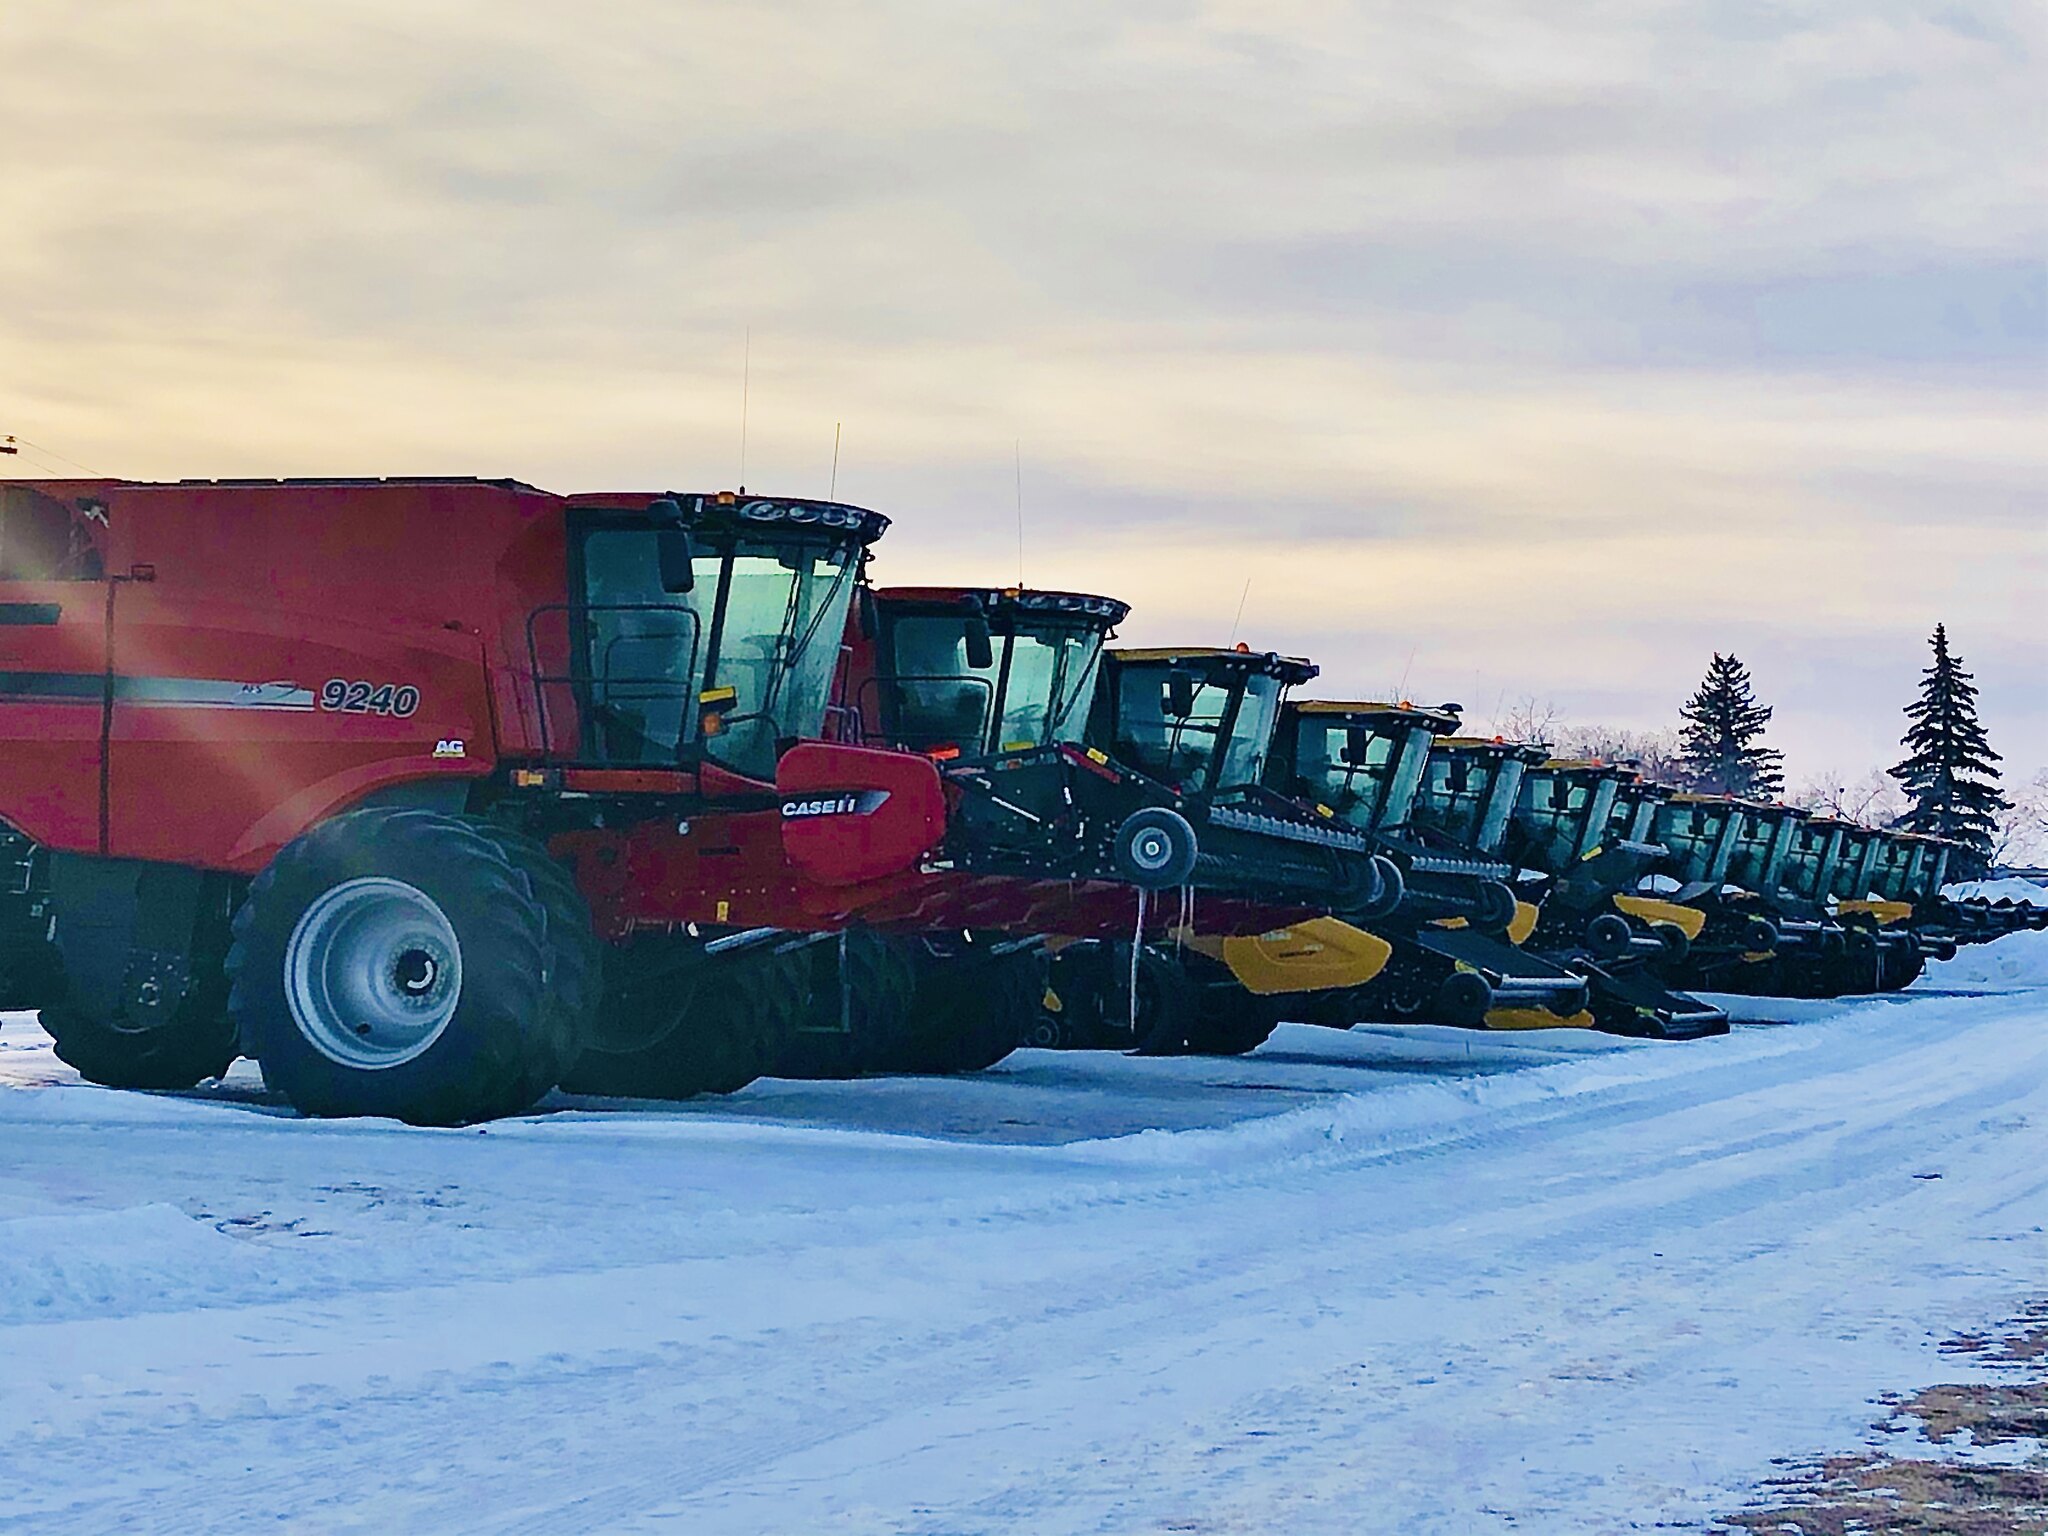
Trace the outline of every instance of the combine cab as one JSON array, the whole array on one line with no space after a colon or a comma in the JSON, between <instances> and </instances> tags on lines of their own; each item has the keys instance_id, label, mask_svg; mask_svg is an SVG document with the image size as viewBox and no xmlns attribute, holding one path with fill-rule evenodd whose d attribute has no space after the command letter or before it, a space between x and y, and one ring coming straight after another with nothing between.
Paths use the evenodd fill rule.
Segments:
<instances>
[{"instance_id":1,"label":"combine cab","mask_svg":"<svg viewBox=\"0 0 2048 1536\"><path fill-rule=\"evenodd\" d=\"M1275 782L1369 834L1402 874L1406 900L1373 930L1393 946L1386 970L1363 986L1316 1001L1315 1019L1342 1026L1369 1019L1419 1020L1468 1027L1555 1027L1590 1024L1586 978L1518 948L1513 938L1526 919L1509 884L1514 872L1495 851L1529 751L1500 744L1439 741L1459 724L1455 705L1432 710L1394 704L1311 701L1290 706L1275 763Z\"/></svg>"}]
</instances>

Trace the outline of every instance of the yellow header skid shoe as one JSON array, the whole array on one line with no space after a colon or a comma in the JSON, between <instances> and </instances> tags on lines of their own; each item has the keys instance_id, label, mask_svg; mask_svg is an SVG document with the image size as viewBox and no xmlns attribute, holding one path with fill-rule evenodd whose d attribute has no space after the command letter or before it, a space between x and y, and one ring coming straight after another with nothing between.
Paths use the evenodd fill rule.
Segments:
<instances>
[{"instance_id":1,"label":"yellow header skid shoe","mask_svg":"<svg viewBox=\"0 0 2048 1536\"><path fill-rule=\"evenodd\" d=\"M1251 937L1231 937L1221 940L1221 958L1241 984L1252 993L1263 996L1325 990L1363 985L1377 976L1387 963L1393 948L1387 941L1332 917L1320 917Z\"/></svg>"},{"instance_id":2,"label":"yellow header skid shoe","mask_svg":"<svg viewBox=\"0 0 2048 1536\"><path fill-rule=\"evenodd\" d=\"M1652 897L1632 895L1617 895L1612 898L1614 907L1647 923L1668 923L1681 929L1688 941L1697 940L1706 923L1707 914L1704 909L1663 901Z\"/></svg>"},{"instance_id":3,"label":"yellow header skid shoe","mask_svg":"<svg viewBox=\"0 0 2048 1536\"><path fill-rule=\"evenodd\" d=\"M1883 927L1911 918L1914 909L1910 903L1880 900L1850 900L1837 902L1837 915L1859 913L1870 915Z\"/></svg>"},{"instance_id":4,"label":"yellow header skid shoe","mask_svg":"<svg viewBox=\"0 0 2048 1536\"><path fill-rule=\"evenodd\" d=\"M1529 902L1517 901L1515 917L1511 920L1506 930L1506 938L1517 947L1524 945L1535 929L1540 917L1540 909Z\"/></svg>"},{"instance_id":5,"label":"yellow header skid shoe","mask_svg":"<svg viewBox=\"0 0 2048 1536\"><path fill-rule=\"evenodd\" d=\"M1594 1028L1594 1020L1589 1010L1584 1010L1565 1018L1543 1008L1495 1008L1485 1015L1485 1027L1490 1030L1526 1030L1570 1028L1589 1029Z\"/></svg>"}]
</instances>

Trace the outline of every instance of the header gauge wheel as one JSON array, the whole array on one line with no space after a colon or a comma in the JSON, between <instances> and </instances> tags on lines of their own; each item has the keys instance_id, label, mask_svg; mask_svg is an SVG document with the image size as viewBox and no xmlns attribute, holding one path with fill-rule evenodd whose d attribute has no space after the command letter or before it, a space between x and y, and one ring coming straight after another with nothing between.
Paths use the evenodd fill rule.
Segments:
<instances>
[{"instance_id":1,"label":"header gauge wheel","mask_svg":"<svg viewBox=\"0 0 2048 1536\"><path fill-rule=\"evenodd\" d=\"M1135 811L1120 824L1113 839L1112 856L1116 871L1137 888L1149 891L1170 889L1187 884L1195 869L1199 847L1194 827L1177 812L1160 806Z\"/></svg>"}]
</instances>

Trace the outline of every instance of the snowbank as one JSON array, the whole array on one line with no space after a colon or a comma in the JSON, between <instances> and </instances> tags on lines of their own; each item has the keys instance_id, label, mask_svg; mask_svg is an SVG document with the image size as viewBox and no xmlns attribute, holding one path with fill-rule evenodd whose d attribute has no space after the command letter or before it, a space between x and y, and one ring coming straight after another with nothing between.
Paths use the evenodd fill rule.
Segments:
<instances>
[{"instance_id":1,"label":"snowbank","mask_svg":"<svg viewBox=\"0 0 2048 1536\"><path fill-rule=\"evenodd\" d=\"M1954 900L1981 899L1994 902L2005 900L2034 905L2048 905L2048 888L2027 879L2014 876L1993 880L1974 881L1945 886L1942 893Z\"/></svg>"},{"instance_id":2,"label":"snowbank","mask_svg":"<svg viewBox=\"0 0 2048 1536\"><path fill-rule=\"evenodd\" d=\"M1953 960L1929 962L1920 986L1933 988L1980 987L2015 988L2048 987L2048 931L2016 932L1987 944L1964 946Z\"/></svg>"},{"instance_id":3,"label":"snowbank","mask_svg":"<svg viewBox=\"0 0 2048 1536\"><path fill-rule=\"evenodd\" d=\"M0 1222L0 1324L110 1312L131 1313L200 1302L210 1295L245 1287L251 1260L246 1246L167 1204L150 1204L126 1209L29 1216Z\"/></svg>"}]
</instances>

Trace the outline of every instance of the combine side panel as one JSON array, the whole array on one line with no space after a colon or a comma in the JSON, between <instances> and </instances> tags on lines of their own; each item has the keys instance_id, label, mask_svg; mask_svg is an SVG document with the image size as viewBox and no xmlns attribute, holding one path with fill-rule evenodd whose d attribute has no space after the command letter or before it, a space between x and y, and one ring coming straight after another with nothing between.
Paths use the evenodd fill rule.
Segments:
<instances>
[{"instance_id":1,"label":"combine side panel","mask_svg":"<svg viewBox=\"0 0 2048 1536\"><path fill-rule=\"evenodd\" d=\"M489 773L496 759L482 651L476 636L369 615L352 618L232 605L152 584L122 584L114 602L109 852L121 857L164 860L253 874L304 828L381 790L451 780L448 809L459 809L466 781ZM186 791L176 816L165 815L165 791L174 786Z\"/></svg>"},{"instance_id":2,"label":"combine side panel","mask_svg":"<svg viewBox=\"0 0 2048 1536\"><path fill-rule=\"evenodd\" d=\"M105 581L0 581L0 743L0 817L40 844L69 852L101 852L102 762L106 691L106 636L108 585Z\"/></svg>"}]
</instances>

